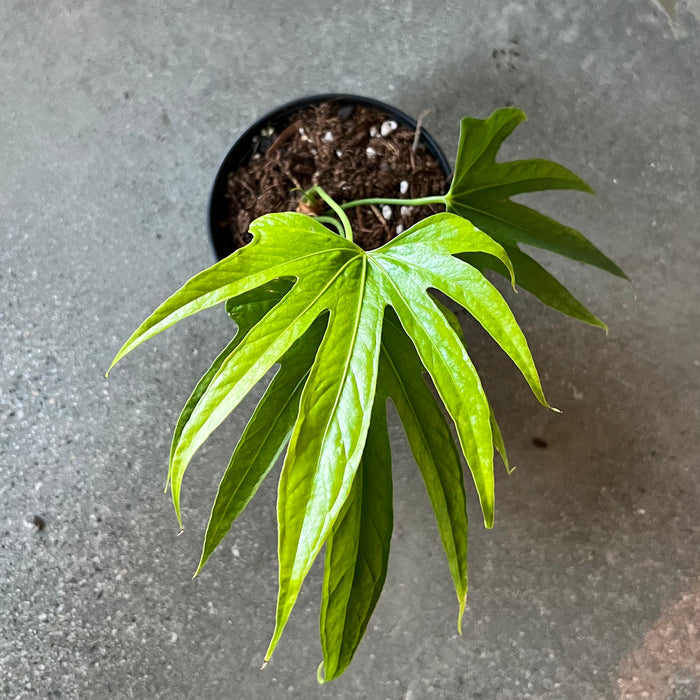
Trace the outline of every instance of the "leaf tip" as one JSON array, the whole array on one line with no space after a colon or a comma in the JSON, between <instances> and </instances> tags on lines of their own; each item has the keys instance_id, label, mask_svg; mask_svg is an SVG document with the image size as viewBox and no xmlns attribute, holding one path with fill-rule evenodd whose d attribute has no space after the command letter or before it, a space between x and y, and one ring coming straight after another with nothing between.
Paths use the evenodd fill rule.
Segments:
<instances>
[{"instance_id":1,"label":"leaf tip","mask_svg":"<svg viewBox=\"0 0 700 700\"><path fill-rule=\"evenodd\" d=\"M508 475L511 475L517 468L516 466L512 466L507 463L505 464L506 470Z\"/></svg>"},{"instance_id":2,"label":"leaf tip","mask_svg":"<svg viewBox=\"0 0 700 700\"><path fill-rule=\"evenodd\" d=\"M459 636L462 636L463 632L463 619L466 609L467 595L466 591L464 595L460 600L460 605L457 624L457 628Z\"/></svg>"},{"instance_id":3,"label":"leaf tip","mask_svg":"<svg viewBox=\"0 0 700 700\"><path fill-rule=\"evenodd\" d=\"M105 373L105 378L108 378L110 373L115 366L118 362L120 358L120 357L119 353L112 361L109 367Z\"/></svg>"},{"instance_id":4,"label":"leaf tip","mask_svg":"<svg viewBox=\"0 0 700 700\"><path fill-rule=\"evenodd\" d=\"M203 548L197 568L193 576L193 579L197 577L200 573L208 560L210 552L207 551L206 546L207 542L205 541Z\"/></svg>"},{"instance_id":5,"label":"leaf tip","mask_svg":"<svg viewBox=\"0 0 700 700\"><path fill-rule=\"evenodd\" d=\"M171 485L171 493L175 512L177 519L178 524L180 531L178 534L179 536L184 531L184 527L182 521L179 499L179 492L176 494Z\"/></svg>"},{"instance_id":6,"label":"leaf tip","mask_svg":"<svg viewBox=\"0 0 700 700\"><path fill-rule=\"evenodd\" d=\"M502 443L500 448L496 448L501 458L506 469L507 473L511 473L512 469L511 470L509 461L507 453L503 444Z\"/></svg>"},{"instance_id":7,"label":"leaf tip","mask_svg":"<svg viewBox=\"0 0 700 700\"><path fill-rule=\"evenodd\" d=\"M170 482L171 496L173 504L179 527L181 531L183 530L182 517L181 513L180 504L179 487L176 489L177 484ZM167 490L168 484L166 484L166 492Z\"/></svg>"},{"instance_id":8,"label":"leaf tip","mask_svg":"<svg viewBox=\"0 0 700 700\"><path fill-rule=\"evenodd\" d=\"M279 640L279 636L276 629L272 639L269 644L264 656L263 665L261 666L261 670L266 667L271 660L278 641Z\"/></svg>"},{"instance_id":9,"label":"leaf tip","mask_svg":"<svg viewBox=\"0 0 700 700\"><path fill-rule=\"evenodd\" d=\"M316 673L317 681L319 685L322 685L326 683L328 679L325 678L323 674L324 664L324 662L321 662L318 667Z\"/></svg>"}]
</instances>

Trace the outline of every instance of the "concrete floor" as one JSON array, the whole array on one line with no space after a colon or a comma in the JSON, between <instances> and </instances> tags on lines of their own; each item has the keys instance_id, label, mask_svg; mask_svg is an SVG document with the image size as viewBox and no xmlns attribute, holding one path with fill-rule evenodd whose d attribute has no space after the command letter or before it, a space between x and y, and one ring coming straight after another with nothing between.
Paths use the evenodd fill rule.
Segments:
<instances>
[{"instance_id":1,"label":"concrete floor","mask_svg":"<svg viewBox=\"0 0 700 700\"><path fill-rule=\"evenodd\" d=\"M474 2L263 2L213 0L161 3L4 0L0 5L0 435L0 695L4 698L498 698L700 698L699 422L700 404L700 170L700 1ZM209 186L231 141L257 115L290 98L325 91L354 92L386 100L415 115L430 107L426 126L451 153L462 115L484 116L510 102L530 115L505 148L506 157L545 156L565 163L592 184L599 197L562 193L532 198L539 206L585 232L628 272L632 284L556 259L550 265L610 327L609 336L545 310L524 293L513 301L559 416L540 408L510 364L478 333L471 343L518 471L498 474L496 528L486 533L474 516L470 544L470 594L463 638L455 634L456 603L427 499L396 418L392 422L396 488L396 533L385 592L349 673L329 687L315 684L321 568L314 568L271 665L258 671L273 624L276 587L275 478L268 481L198 580L191 581L216 480L255 397L201 452L185 481L182 537L163 488L171 429L188 392L232 331L222 309L202 314L144 346L105 380L104 372L120 343L153 307L183 281L212 261L204 227Z\"/></svg>"}]
</instances>

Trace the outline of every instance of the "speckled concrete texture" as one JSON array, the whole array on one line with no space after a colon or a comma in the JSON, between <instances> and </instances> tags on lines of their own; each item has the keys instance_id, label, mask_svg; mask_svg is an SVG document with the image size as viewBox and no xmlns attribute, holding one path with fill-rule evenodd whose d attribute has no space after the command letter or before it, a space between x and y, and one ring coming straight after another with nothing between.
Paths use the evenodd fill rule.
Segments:
<instances>
[{"instance_id":1,"label":"speckled concrete texture","mask_svg":"<svg viewBox=\"0 0 700 700\"><path fill-rule=\"evenodd\" d=\"M700 224L700 3L696 0L465 2L290 2L210 0L160 3L4 0L0 5L0 692L1 698L188 698L593 699L697 697L700 680L700 528L697 517L700 485ZM539 407L506 359L464 318L465 326L517 470L498 473L496 529L487 533L472 517L469 606L463 638L456 635L456 601L427 499L396 418L391 421L396 480L395 535L386 589L350 671L332 686L317 687L319 567L314 568L271 665L258 671L273 626L276 585L275 478L269 479L201 576L191 581L215 484L256 396L215 435L190 468L184 490L185 532L181 535L163 488L171 429L188 392L233 331L222 309L200 314L139 349L105 380L104 372L119 345L150 310L179 284L212 261L204 227L209 186L230 143L250 121L282 101L323 90L353 92L383 99L415 115L431 108L426 125L449 153L456 146L461 115L486 116L497 107L516 103L530 115L504 149L505 157L549 156L569 166L592 184L599 198L570 193L531 196L533 203L585 232L628 272L631 285L567 261L540 256L611 327L609 336L543 309L524 293L512 299L559 416Z\"/></svg>"}]
</instances>

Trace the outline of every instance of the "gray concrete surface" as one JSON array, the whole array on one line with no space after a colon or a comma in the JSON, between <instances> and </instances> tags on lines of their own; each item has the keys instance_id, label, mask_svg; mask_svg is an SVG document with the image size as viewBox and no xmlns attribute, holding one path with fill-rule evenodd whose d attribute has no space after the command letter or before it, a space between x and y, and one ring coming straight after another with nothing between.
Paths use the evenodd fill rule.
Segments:
<instances>
[{"instance_id":1,"label":"gray concrete surface","mask_svg":"<svg viewBox=\"0 0 700 700\"><path fill-rule=\"evenodd\" d=\"M699 417L700 406L699 287L700 11L699 0L558 2L269 2L209 0L161 3L4 0L0 6L0 692L3 698L541 698L700 698ZM232 331L220 309L193 318L137 351L105 381L103 374L119 344L160 300L211 260L205 233L206 198L218 164L235 136L263 111L298 95L343 90L385 99L414 114L433 109L426 124L449 152L456 146L458 120L514 102L530 115L506 149L507 157L542 155L568 164L596 188L599 199L569 193L536 197L537 204L583 230L628 272L632 285L556 259L551 265L610 326L609 337L543 309L523 293L514 302L559 415L540 409L507 361L467 323L475 353L518 470L498 475L496 529L487 533L473 517L470 548L470 597L463 638L455 634L456 603L427 500L396 419L392 423L396 487L396 529L387 587L350 672L332 686L316 686L319 568L314 568L272 664L258 671L273 624L276 583L275 480L270 478L198 581L191 581L216 480L253 401L212 439L192 466L185 484L182 537L163 489L171 428L190 389Z\"/></svg>"}]
</instances>

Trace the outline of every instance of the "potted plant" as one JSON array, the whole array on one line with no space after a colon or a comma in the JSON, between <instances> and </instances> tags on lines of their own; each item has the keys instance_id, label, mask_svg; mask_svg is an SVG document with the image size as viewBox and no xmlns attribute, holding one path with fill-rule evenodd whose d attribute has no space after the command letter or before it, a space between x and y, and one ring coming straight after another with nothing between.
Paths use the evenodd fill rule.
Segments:
<instances>
[{"instance_id":1,"label":"potted plant","mask_svg":"<svg viewBox=\"0 0 700 700\"><path fill-rule=\"evenodd\" d=\"M519 109L500 109L486 119L463 118L454 172L448 191L417 198L383 196L339 203L317 184L300 194L304 212L267 213L249 223L250 242L188 281L141 324L116 355L112 366L143 342L194 313L223 302L238 331L201 380L182 411L173 435L168 478L176 514L180 522L180 491L185 470L199 447L272 367L279 366L237 444L221 480L208 523L199 571L284 451L285 455L278 488L279 588L275 629L264 660L270 659L313 562L325 543L325 564L321 616L322 663L317 674L321 682L338 677L348 666L362 637L385 580L392 527L392 479L385 404L391 399L403 424L432 505L458 599L459 631L467 597L467 519L461 454L465 458L479 498L486 528L494 525L494 447L508 465L501 434L467 350L457 318L435 295L435 289L472 314L515 363L541 404L547 405L528 344L504 298L482 273L494 269L557 310L603 329L605 325L519 246L533 245L624 277L622 271L580 233L510 199L516 194L549 189L592 190L578 177L561 165L538 159L498 163L494 160L502 142L526 116ZM445 207L375 248L366 251L356 243L349 213L362 206ZM427 372L437 391L437 397L424 381ZM453 439L449 423L455 426L459 448Z\"/></svg>"}]
</instances>

